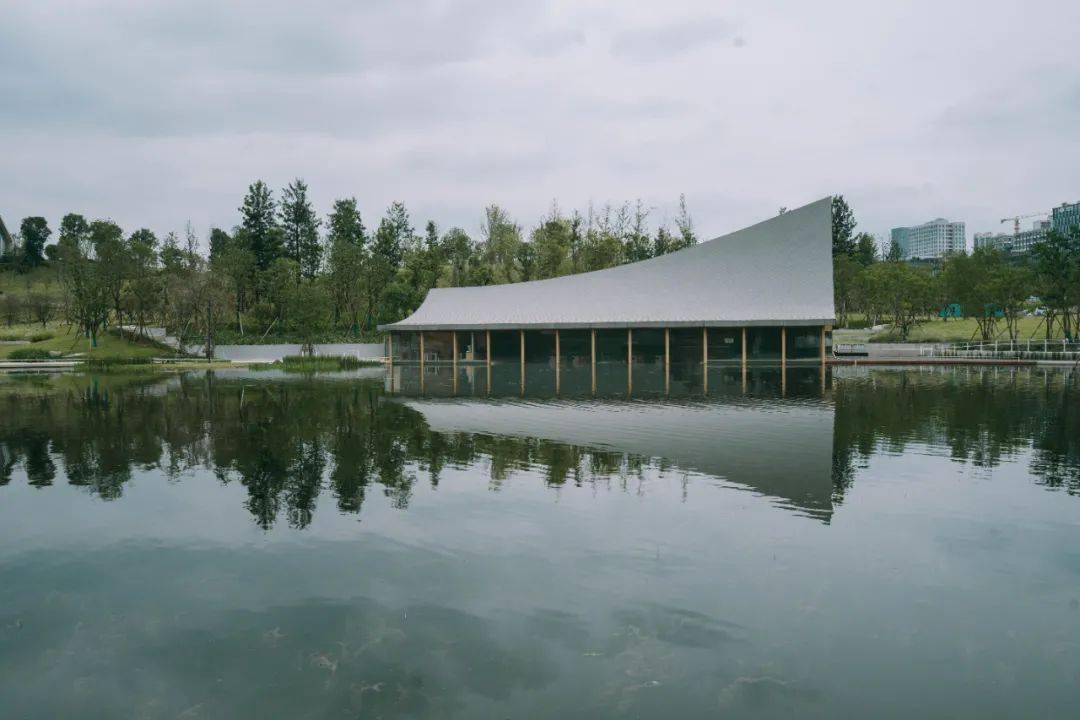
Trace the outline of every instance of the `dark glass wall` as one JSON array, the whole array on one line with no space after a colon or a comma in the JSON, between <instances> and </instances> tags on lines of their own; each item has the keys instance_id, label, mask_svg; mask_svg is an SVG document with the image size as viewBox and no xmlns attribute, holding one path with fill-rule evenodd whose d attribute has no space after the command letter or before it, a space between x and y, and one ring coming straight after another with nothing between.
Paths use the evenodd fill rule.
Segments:
<instances>
[{"instance_id":1,"label":"dark glass wall","mask_svg":"<svg viewBox=\"0 0 1080 720\"><path fill-rule=\"evenodd\" d=\"M708 350L709 360L726 361L736 360L741 362L742 348L742 328L708 328Z\"/></svg>"},{"instance_id":2,"label":"dark glass wall","mask_svg":"<svg viewBox=\"0 0 1080 720\"><path fill-rule=\"evenodd\" d=\"M632 347L633 363L638 364L662 364L664 360L665 348L665 333L663 329L644 328L632 330Z\"/></svg>"},{"instance_id":3,"label":"dark glass wall","mask_svg":"<svg viewBox=\"0 0 1080 720\"><path fill-rule=\"evenodd\" d=\"M492 361L496 363L505 363L509 362L520 363L520 343L519 330L493 330L491 333Z\"/></svg>"},{"instance_id":4,"label":"dark glass wall","mask_svg":"<svg viewBox=\"0 0 1080 720\"><path fill-rule=\"evenodd\" d=\"M424 361L428 363L453 362L453 332L447 331L427 331L423 333L424 347Z\"/></svg>"},{"instance_id":5,"label":"dark glass wall","mask_svg":"<svg viewBox=\"0 0 1080 720\"><path fill-rule=\"evenodd\" d=\"M780 360L781 354L781 327L749 327L747 331L747 350L748 360Z\"/></svg>"},{"instance_id":6,"label":"dark glass wall","mask_svg":"<svg viewBox=\"0 0 1080 720\"><path fill-rule=\"evenodd\" d=\"M596 334L596 355L597 362L627 362L627 356L628 334L626 329L597 329Z\"/></svg>"},{"instance_id":7,"label":"dark glass wall","mask_svg":"<svg viewBox=\"0 0 1080 720\"><path fill-rule=\"evenodd\" d=\"M458 341L458 360L464 362L486 362L486 332L482 330L471 331L467 330L465 331L457 331Z\"/></svg>"},{"instance_id":8,"label":"dark glass wall","mask_svg":"<svg viewBox=\"0 0 1080 720\"><path fill-rule=\"evenodd\" d=\"M408 362L419 362L419 337L418 333L408 332L406 333L392 333L392 356L395 361Z\"/></svg>"},{"instance_id":9,"label":"dark glass wall","mask_svg":"<svg viewBox=\"0 0 1080 720\"><path fill-rule=\"evenodd\" d=\"M527 363L543 363L554 364L555 344L555 330L526 330L525 335L525 357Z\"/></svg>"},{"instance_id":10,"label":"dark glass wall","mask_svg":"<svg viewBox=\"0 0 1080 720\"><path fill-rule=\"evenodd\" d=\"M812 359L816 360L820 358L821 332L821 327L792 327L788 329L787 348L787 354L790 359Z\"/></svg>"},{"instance_id":11,"label":"dark glass wall","mask_svg":"<svg viewBox=\"0 0 1080 720\"><path fill-rule=\"evenodd\" d=\"M591 361L591 332L587 330L561 330L559 334L560 340L561 364L567 367L588 366Z\"/></svg>"},{"instance_id":12,"label":"dark glass wall","mask_svg":"<svg viewBox=\"0 0 1080 720\"><path fill-rule=\"evenodd\" d=\"M701 363L703 358L703 328L671 328L670 333L671 360L672 364Z\"/></svg>"}]
</instances>

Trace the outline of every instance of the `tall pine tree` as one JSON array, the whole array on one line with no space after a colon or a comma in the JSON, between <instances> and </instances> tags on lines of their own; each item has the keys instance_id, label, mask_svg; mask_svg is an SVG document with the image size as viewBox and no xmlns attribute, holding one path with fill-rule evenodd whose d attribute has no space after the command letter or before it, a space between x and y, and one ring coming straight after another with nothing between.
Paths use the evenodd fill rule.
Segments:
<instances>
[{"instance_id":1,"label":"tall pine tree","mask_svg":"<svg viewBox=\"0 0 1080 720\"><path fill-rule=\"evenodd\" d=\"M297 178L283 190L279 213L284 236L286 257L296 262L303 277L311 279L317 274L320 264L322 252L318 231L320 221L316 215L308 196L308 186L302 179Z\"/></svg>"},{"instance_id":2,"label":"tall pine tree","mask_svg":"<svg viewBox=\"0 0 1080 720\"><path fill-rule=\"evenodd\" d=\"M281 254L281 236L277 229L275 214L275 205L270 188L260 180L250 185L242 205L239 209L242 215L241 226L244 232L243 238L254 257L259 270L266 270Z\"/></svg>"}]
</instances>

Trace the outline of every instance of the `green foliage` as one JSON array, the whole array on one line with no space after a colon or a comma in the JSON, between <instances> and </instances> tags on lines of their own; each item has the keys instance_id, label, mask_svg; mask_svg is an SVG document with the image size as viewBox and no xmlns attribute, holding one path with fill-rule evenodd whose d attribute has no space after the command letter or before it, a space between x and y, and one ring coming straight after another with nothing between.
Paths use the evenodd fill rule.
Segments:
<instances>
[{"instance_id":1,"label":"green foliage","mask_svg":"<svg viewBox=\"0 0 1080 720\"><path fill-rule=\"evenodd\" d=\"M352 356L325 356L301 355L299 356L285 356L280 363L286 371L312 372L319 371L351 370L369 365L378 364L382 361L375 359L365 361Z\"/></svg>"},{"instance_id":2,"label":"green foliage","mask_svg":"<svg viewBox=\"0 0 1080 720\"><path fill-rule=\"evenodd\" d=\"M49 237L52 233L45 219L39 216L23 218L20 228L20 234L22 241L22 262L25 267L36 267L44 263L44 247Z\"/></svg>"},{"instance_id":3,"label":"green foliage","mask_svg":"<svg viewBox=\"0 0 1080 720\"><path fill-rule=\"evenodd\" d=\"M1059 321L1067 338L1073 338L1077 324L1080 320L1080 228L1073 226L1067 232L1051 231L1046 240L1033 248L1033 279L1047 314L1047 324L1048 332L1054 318Z\"/></svg>"},{"instance_id":4,"label":"green foliage","mask_svg":"<svg viewBox=\"0 0 1080 720\"><path fill-rule=\"evenodd\" d=\"M61 219L58 243L51 247L51 282L63 292L52 294L23 289L0 302L11 323L35 320L45 325L60 314L95 346L104 329L119 326L144 328L160 324L187 343L212 345L218 336L243 343L287 338L307 344L329 338L344 340L372 337L378 324L396 321L415 311L433 287L482 285L548 278L603 268L665 254L698 242L693 223L683 195L671 225L649 228L650 209L641 201L565 215L556 206L527 232L503 207L488 206L478 240L457 226L444 232L430 220L418 236L404 203L392 202L372 233L365 228L356 198L337 199L324 223L315 213L306 183L299 178L283 189L279 204L264 181L252 182L241 204L236 228L211 228L206 259L199 254L199 241L189 223L182 237L171 231L160 238L148 229L137 229L128 236L113 222L72 213Z\"/></svg>"},{"instance_id":5,"label":"green foliage","mask_svg":"<svg viewBox=\"0 0 1080 720\"><path fill-rule=\"evenodd\" d=\"M906 340L918 317L929 315L935 308L935 285L937 281L928 270L917 268L903 262L883 262L873 264L864 271L861 281L864 285L864 301L867 308L876 315L888 318L901 340Z\"/></svg>"},{"instance_id":6,"label":"green foliage","mask_svg":"<svg viewBox=\"0 0 1080 720\"><path fill-rule=\"evenodd\" d=\"M854 259L863 267L867 267L873 264L877 259L877 243L873 236L864 232L859 234L855 237L854 244L855 246L853 254Z\"/></svg>"},{"instance_id":7,"label":"green foliage","mask_svg":"<svg viewBox=\"0 0 1080 720\"><path fill-rule=\"evenodd\" d=\"M308 279L314 278L319 269L322 253L318 232L320 222L308 197L308 185L298 177L282 191L282 198L279 209L285 256L296 263L302 276Z\"/></svg>"},{"instance_id":8,"label":"green foliage","mask_svg":"<svg viewBox=\"0 0 1080 720\"><path fill-rule=\"evenodd\" d=\"M260 180L250 185L241 207L241 226L243 230L246 247L253 255L259 269L266 270L281 254L283 239L280 229L276 226L275 205L271 192L267 185Z\"/></svg>"},{"instance_id":9,"label":"green foliage","mask_svg":"<svg viewBox=\"0 0 1080 720\"><path fill-rule=\"evenodd\" d=\"M832 201L832 240L833 256L844 255L852 256L855 252L856 246L853 237L856 221L852 210L842 195L835 195Z\"/></svg>"},{"instance_id":10,"label":"green foliage","mask_svg":"<svg viewBox=\"0 0 1080 720\"><path fill-rule=\"evenodd\" d=\"M52 356L49 350L41 348L27 347L23 347L10 351L7 355L7 359L14 360L39 360L50 359Z\"/></svg>"}]
</instances>

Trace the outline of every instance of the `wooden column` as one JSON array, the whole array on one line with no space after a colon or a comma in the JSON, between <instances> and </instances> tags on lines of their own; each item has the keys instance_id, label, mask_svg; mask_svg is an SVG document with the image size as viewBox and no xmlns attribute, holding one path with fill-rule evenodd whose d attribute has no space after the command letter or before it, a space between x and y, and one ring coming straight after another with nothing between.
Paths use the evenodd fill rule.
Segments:
<instances>
[{"instance_id":1,"label":"wooden column","mask_svg":"<svg viewBox=\"0 0 1080 720\"><path fill-rule=\"evenodd\" d=\"M452 335L452 351L453 355L452 362L452 372L453 376L452 381L452 391L456 396L458 388L458 350L457 331L451 331Z\"/></svg>"},{"instance_id":2,"label":"wooden column","mask_svg":"<svg viewBox=\"0 0 1080 720\"><path fill-rule=\"evenodd\" d=\"M745 394L747 387L747 358L748 356L747 341L748 334L746 326L741 329L741 363L742 385L742 390Z\"/></svg>"},{"instance_id":3,"label":"wooden column","mask_svg":"<svg viewBox=\"0 0 1080 720\"><path fill-rule=\"evenodd\" d=\"M627 359L628 363L627 374L627 381L628 397L632 392L632 329L628 328L627 333L628 350Z\"/></svg>"},{"instance_id":4,"label":"wooden column","mask_svg":"<svg viewBox=\"0 0 1080 720\"><path fill-rule=\"evenodd\" d=\"M419 380L420 392L423 393L424 391L425 380L424 375L425 357L424 348L424 334L421 330L419 334Z\"/></svg>"},{"instance_id":5,"label":"wooden column","mask_svg":"<svg viewBox=\"0 0 1080 720\"><path fill-rule=\"evenodd\" d=\"M393 363L393 333L388 333L388 362L391 366Z\"/></svg>"},{"instance_id":6,"label":"wooden column","mask_svg":"<svg viewBox=\"0 0 1080 720\"><path fill-rule=\"evenodd\" d=\"M708 389L708 328L703 326L703 392L707 393Z\"/></svg>"},{"instance_id":7,"label":"wooden column","mask_svg":"<svg viewBox=\"0 0 1080 720\"><path fill-rule=\"evenodd\" d=\"M786 395L786 350L787 330L786 326L781 326L781 383L782 395Z\"/></svg>"},{"instance_id":8,"label":"wooden column","mask_svg":"<svg viewBox=\"0 0 1080 720\"><path fill-rule=\"evenodd\" d=\"M825 365L826 359L826 326L822 326L820 332L820 342L819 346L821 363Z\"/></svg>"},{"instance_id":9,"label":"wooden column","mask_svg":"<svg viewBox=\"0 0 1080 720\"><path fill-rule=\"evenodd\" d=\"M670 393L670 328L665 328L664 333L664 366L665 394Z\"/></svg>"},{"instance_id":10,"label":"wooden column","mask_svg":"<svg viewBox=\"0 0 1080 720\"><path fill-rule=\"evenodd\" d=\"M486 344L485 348L486 362L486 375L487 393L491 394L492 376L492 353L491 334L490 330L485 330L486 336L485 335Z\"/></svg>"},{"instance_id":11,"label":"wooden column","mask_svg":"<svg viewBox=\"0 0 1080 720\"><path fill-rule=\"evenodd\" d=\"M591 349L590 353L591 371L591 390L594 395L597 390L596 361L596 331L594 328L591 332L591 338L590 345Z\"/></svg>"},{"instance_id":12,"label":"wooden column","mask_svg":"<svg viewBox=\"0 0 1080 720\"><path fill-rule=\"evenodd\" d=\"M525 340L524 329L519 330L520 351L520 391L523 395L525 391Z\"/></svg>"},{"instance_id":13,"label":"wooden column","mask_svg":"<svg viewBox=\"0 0 1080 720\"><path fill-rule=\"evenodd\" d=\"M560 347L560 333L557 328L555 331L555 391L558 396L560 389L560 382L561 378L560 371L561 370L560 363L561 348Z\"/></svg>"}]
</instances>

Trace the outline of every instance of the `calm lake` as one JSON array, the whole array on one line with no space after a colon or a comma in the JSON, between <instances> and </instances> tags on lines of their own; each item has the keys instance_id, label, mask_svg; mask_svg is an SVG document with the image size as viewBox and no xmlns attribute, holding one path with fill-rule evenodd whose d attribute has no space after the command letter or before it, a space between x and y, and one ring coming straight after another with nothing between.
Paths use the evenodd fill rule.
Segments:
<instances>
[{"instance_id":1,"label":"calm lake","mask_svg":"<svg viewBox=\"0 0 1080 720\"><path fill-rule=\"evenodd\" d=\"M0 716L7 718L901 718L1074 717L1080 685L1080 372L1019 368L906 369L794 368L715 369L706 381L690 367L665 379L604 366L593 398L587 368L567 369L556 398L549 370L531 367L523 389L516 364L488 380L480 369L419 375L415 367L310 376L244 371L166 375L0 376Z\"/></svg>"}]
</instances>

